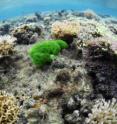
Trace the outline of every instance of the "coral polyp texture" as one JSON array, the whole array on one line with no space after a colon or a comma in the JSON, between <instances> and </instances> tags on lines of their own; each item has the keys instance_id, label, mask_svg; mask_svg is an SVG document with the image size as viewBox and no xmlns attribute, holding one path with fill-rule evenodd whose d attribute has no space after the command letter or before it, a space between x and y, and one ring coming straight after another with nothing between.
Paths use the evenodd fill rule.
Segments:
<instances>
[{"instance_id":1,"label":"coral polyp texture","mask_svg":"<svg viewBox=\"0 0 117 124\"><path fill-rule=\"evenodd\" d=\"M13 55L15 51L14 48L15 43L14 43L16 39L16 38L13 37L9 35L4 35L6 36L0 36L0 58Z\"/></svg>"},{"instance_id":2,"label":"coral polyp texture","mask_svg":"<svg viewBox=\"0 0 117 124\"><path fill-rule=\"evenodd\" d=\"M9 94L4 91L0 91L0 124L16 124L18 118L19 112L19 108L16 101L15 97L13 95Z\"/></svg>"},{"instance_id":3,"label":"coral polyp texture","mask_svg":"<svg viewBox=\"0 0 117 124\"><path fill-rule=\"evenodd\" d=\"M113 98L112 101L110 99L107 103L104 99L97 100L95 104L92 109L92 113L90 114L89 115L87 119L86 120L87 124L116 124L117 122L117 103L116 99Z\"/></svg>"},{"instance_id":4,"label":"coral polyp texture","mask_svg":"<svg viewBox=\"0 0 117 124\"><path fill-rule=\"evenodd\" d=\"M76 37L78 34L80 29L80 25L78 21L69 21L65 20L61 22L59 21L57 21L52 24L52 29L51 30L52 36L58 39L60 38L61 39L65 39L66 37L70 38L68 37Z\"/></svg>"},{"instance_id":5,"label":"coral polyp texture","mask_svg":"<svg viewBox=\"0 0 117 124\"><path fill-rule=\"evenodd\" d=\"M50 40L48 41L41 41L37 43L29 50L29 54L31 58L33 63L39 67L41 67L48 63L52 62L52 60L56 58L56 57L62 49L64 49L68 47L67 43L61 40Z\"/></svg>"}]
</instances>

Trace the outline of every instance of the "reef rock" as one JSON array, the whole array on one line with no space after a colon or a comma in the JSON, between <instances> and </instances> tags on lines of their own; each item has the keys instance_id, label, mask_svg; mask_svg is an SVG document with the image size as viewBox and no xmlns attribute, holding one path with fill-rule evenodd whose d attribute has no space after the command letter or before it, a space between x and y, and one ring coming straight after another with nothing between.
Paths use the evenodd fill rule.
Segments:
<instances>
[{"instance_id":1,"label":"reef rock","mask_svg":"<svg viewBox=\"0 0 117 124\"><path fill-rule=\"evenodd\" d=\"M33 23L29 23L31 24L24 24L14 29L13 30L11 33L13 36L17 38L17 41L15 41L19 44L30 44L35 43L41 34L42 29L43 28Z\"/></svg>"}]
</instances>

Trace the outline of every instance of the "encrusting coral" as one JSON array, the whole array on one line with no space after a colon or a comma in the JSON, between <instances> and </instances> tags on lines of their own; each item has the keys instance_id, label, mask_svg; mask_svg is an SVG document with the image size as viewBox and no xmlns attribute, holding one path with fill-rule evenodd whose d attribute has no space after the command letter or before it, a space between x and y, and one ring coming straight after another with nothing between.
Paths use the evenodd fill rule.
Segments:
<instances>
[{"instance_id":1,"label":"encrusting coral","mask_svg":"<svg viewBox=\"0 0 117 124\"><path fill-rule=\"evenodd\" d=\"M4 91L0 91L0 124L16 124L17 119L18 119L19 112L19 108L17 104L16 100L14 96L9 94Z\"/></svg>"},{"instance_id":2,"label":"encrusting coral","mask_svg":"<svg viewBox=\"0 0 117 124\"><path fill-rule=\"evenodd\" d=\"M87 120L86 118L86 123L89 124L116 124L117 122L117 103L116 99L113 98L112 101L110 99L107 103L104 99L101 99L97 100L92 109L92 113L89 114Z\"/></svg>"},{"instance_id":3,"label":"encrusting coral","mask_svg":"<svg viewBox=\"0 0 117 124\"><path fill-rule=\"evenodd\" d=\"M14 52L14 47L15 43L14 43L16 39L16 38L13 37L9 35L4 35L6 36L0 36L0 58L13 55L15 51Z\"/></svg>"},{"instance_id":4,"label":"encrusting coral","mask_svg":"<svg viewBox=\"0 0 117 124\"><path fill-rule=\"evenodd\" d=\"M72 38L77 36L79 32L80 28L80 26L79 22L75 21L69 21L65 20L61 22L59 21L57 21L52 24L52 27L51 32L53 37L58 39L62 39L68 42L69 43L70 41L71 43L73 39ZM69 41L67 40L70 39Z\"/></svg>"}]
</instances>

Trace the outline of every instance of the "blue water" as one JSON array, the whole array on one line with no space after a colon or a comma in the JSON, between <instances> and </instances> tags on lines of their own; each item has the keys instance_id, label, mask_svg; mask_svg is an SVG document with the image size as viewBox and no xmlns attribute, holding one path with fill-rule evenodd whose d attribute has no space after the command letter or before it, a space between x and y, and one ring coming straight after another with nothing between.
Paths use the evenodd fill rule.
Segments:
<instances>
[{"instance_id":1,"label":"blue water","mask_svg":"<svg viewBox=\"0 0 117 124\"><path fill-rule=\"evenodd\" d=\"M64 9L70 9L82 11L87 9L91 9L100 14L115 16L117 16L117 0L0 0L0 20L6 19L18 16L26 15L27 14L42 11L40 12L45 11L61 10Z\"/></svg>"}]
</instances>

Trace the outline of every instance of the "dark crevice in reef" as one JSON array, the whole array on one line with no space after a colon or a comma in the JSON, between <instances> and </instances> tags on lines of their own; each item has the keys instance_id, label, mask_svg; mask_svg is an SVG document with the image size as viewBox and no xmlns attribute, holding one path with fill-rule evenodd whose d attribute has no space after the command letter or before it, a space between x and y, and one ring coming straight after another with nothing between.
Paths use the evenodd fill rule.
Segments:
<instances>
[{"instance_id":1,"label":"dark crevice in reef","mask_svg":"<svg viewBox=\"0 0 117 124\"><path fill-rule=\"evenodd\" d=\"M86 68L88 72L88 75L91 77L92 81L93 90L94 94L99 95L97 94L102 94L105 99L109 99L116 98L117 100L117 66L115 62L114 64L115 60L112 58L116 58L111 56L106 53L105 52L102 56L102 53L95 53L95 52L88 49L87 52L88 54L87 55Z\"/></svg>"},{"instance_id":2,"label":"dark crevice in reef","mask_svg":"<svg viewBox=\"0 0 117 124\"><path fill-rule=\"evenodd\" d=\"M16 63L15 61L19 60L19 57L2 57L4 58L0 58L0 90L6 89L5 88L5 86L13 82L13 81L16 77L17 69L19 67Z\"/></svg>"}]
</instances>

